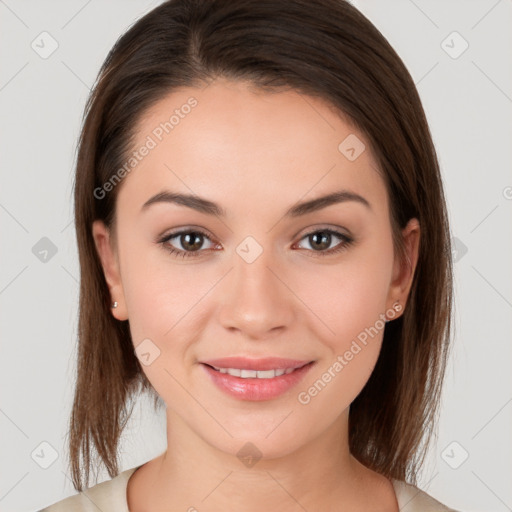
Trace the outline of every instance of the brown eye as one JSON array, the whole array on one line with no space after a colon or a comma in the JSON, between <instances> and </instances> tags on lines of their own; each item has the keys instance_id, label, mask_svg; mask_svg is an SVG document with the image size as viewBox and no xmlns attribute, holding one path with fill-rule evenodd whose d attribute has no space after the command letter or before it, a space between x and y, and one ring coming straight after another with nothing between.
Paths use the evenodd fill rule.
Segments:
<instances>
[{"instance_id":1,"label":"brown eye","mask_svg":"<svg viewBox=\"0 0 512 512\"><path fill-rule=\"evenodd\" d=\"M186 232L188 233L178 235L182 247L186 250L197 251L201 246L203 242L203 235L199 233L193 232Z\"/></svg>"},{"instance_id":2,"label":"brown eye","mask_svg":"<svg viewBox=\"0 0 512 512\"><path fill-rule=\"evenodd\" d=\"M211 251L214 245L209 235L199 230L191 230L189 229L167 235L158 241L167 251L176 256L180 256L184 258L191 257L198 257L208 249L203 249L205 240L209 240L213 245L209 248ZM311 248L309 252L316 253L315 256L327 256L332 255L348 248L354 241L354 239L343 233L330 229L321 229L306 234L301 240L307 239ZM178 247L170 243L175 238L178 242ZM336 239L341 240L332 248L330 248L332 244Z\"/></svg>"},{"instance_id":3,"label":"brown eye","mask_svg":"<svg viewBox=\"0 0 512 512\"><path fill-rule=\"evenodd\" d=\"M325 232L318 232L308 235L308 238L312 247L316 250L324 250L329 248L331 242L332 234Z\"/></svg>"},{"instance_id":4,"label":"brown eye","mask_svg":"<svg viewBox=\"0 0 512 512\"><path fill-rule=\"evenodd\" d=\"M210 237L204 232L197 230L191 230L189 229L167 235L165 237L158 241L164 248L172 254L183 257L183 258L200 256L203 251L202 248L204 244L205 240L210 240ZM176 238L178 247L170 243L170 242Z\"/></svg>"},{"instance_id":5,"label":"brown eye","mask_svg":"<svg viewBox=\"0 0 512 512\"><path fill-rule=\"evenodd\" d=\"M334 254L346 249L353 243L354 239L343 233L329 229L322 229L307 233L301 240L307 239L312 251L318 253L314 256L326 256ZM343 241L334 246L334 248L328 249L336 238Z\"/></svg>"}]
</instances>

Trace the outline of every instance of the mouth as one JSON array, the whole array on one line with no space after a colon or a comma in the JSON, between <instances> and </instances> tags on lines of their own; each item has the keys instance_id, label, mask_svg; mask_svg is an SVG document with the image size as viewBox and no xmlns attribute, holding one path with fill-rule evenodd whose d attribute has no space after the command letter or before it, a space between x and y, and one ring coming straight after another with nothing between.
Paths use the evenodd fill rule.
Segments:
<instances>
[{"instance_id":1,"label":"mouth","mask_svg":"<svg viewBox=\"0 0 512 512\"><path fill-rule=\"evenodd\" d=\"M304 361L276 358L271 358L256 360L252 360L244 358L227 358L202 362L201 365L206 371L215 385L222 391L232 397L244 400L260 401L274 399L289 391L300 382L316 361Z\"/></svg>"},{"instance_id":2,"label":"mouth","mask_svg":"<svg viewBox=\"0 0 512 512\"><path fill-rule=\"evenodd\" d=\"M244 379L254 378L261 379L270 379L294 372L296 370L301 368L310 363L304 363L303 365L298 367L276 368L265 370L261 370L238 368L217 367L212 365L206 365L214 370L224 374L226 374Z\"/></svg>"},{"instance_id":3,"label":"mouth","mask_svg":"<svg viewBox=\"0 0 512 512\"><path fill-rule=\"evenodd\" d=\"M278 377L293 372L295 368L278 369L264 370L252 370L232 368L221 368L211 367L215 370L221 373L228 374L235 377L239 377L244 379L249 378L268 379Z\"/></svg>"}]
</instances>

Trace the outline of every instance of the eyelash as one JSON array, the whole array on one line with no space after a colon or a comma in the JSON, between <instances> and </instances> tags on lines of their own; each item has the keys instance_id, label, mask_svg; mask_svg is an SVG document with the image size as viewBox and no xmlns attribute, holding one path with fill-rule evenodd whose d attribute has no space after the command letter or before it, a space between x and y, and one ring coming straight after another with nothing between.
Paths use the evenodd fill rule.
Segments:
<instances>
[{"instance_id":1,"label":"eyelash","mask_svg":"<svg viewBox=\"0 0 512 512\"><path fill-rule=\"evenodd\" d=\"M165 250L177 257L190 258L198 258L204 250L192 251L185 251L179 250L167 244L167 242L184 234L198 234L210 239L209 235L200 229L188 229L169 234L158 240L157 242L162 245ZM308 250L316 253L315 257L327 257L338 253L346 249L353 244L354 240L353 238L345 234L335 230L326 228L324 229L318 229L305 234L300 240L317 233L326 233L342 239L343 243L339 243L335 248L323 251L316 251Z\"/></svg>"}]
</instances>

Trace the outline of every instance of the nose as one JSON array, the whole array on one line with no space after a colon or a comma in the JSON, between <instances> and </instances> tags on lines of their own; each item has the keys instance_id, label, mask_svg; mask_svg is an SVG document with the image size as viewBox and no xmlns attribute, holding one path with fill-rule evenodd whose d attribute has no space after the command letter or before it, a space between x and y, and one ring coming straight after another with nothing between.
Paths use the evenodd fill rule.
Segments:
<instances>
[{"instance_id":1,"label":"nose","mask_svg":"<svg viewBox=\"0 0 512 512\"><path fill-rule=\"evenodd\" d=\"M254 261L250 262L235 252L233 256L233 267L224 281L222 289L218 290L221 297L220 302L219 321L224 328L231 331L237 331L252 339L268 339L269 336L277 334L290 326L296 320L297 304L300 304L287 283L288 274L280 264L273 259L271 250L264 250Z\"/></svg>"}]
</instances>

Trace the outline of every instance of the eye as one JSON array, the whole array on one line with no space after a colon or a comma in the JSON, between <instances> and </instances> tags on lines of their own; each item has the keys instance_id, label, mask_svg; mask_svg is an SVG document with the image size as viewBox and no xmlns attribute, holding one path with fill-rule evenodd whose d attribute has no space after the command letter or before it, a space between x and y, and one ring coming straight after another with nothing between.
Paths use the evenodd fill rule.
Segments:
<instances>
[{"instance_id":1,"label":"eye","mask_svg":"<svg viewBox=\"0 0 512 512\"><path fill-rule=\"evenodd\" d=\"M193 258L201 256L204 240L211 240L209 235L205 232L199 229L188 229L171 233L156 241L160 244L170 253L177 257L188 258ZM354 242L353 238L341 232L330 229L318 229L303 236L301 240L307 239L312 248L309 252L318 253L314 256L328 256L345 250ZM176 238L181 248L177 248L169 243ZM343 241L330 248L331 244L336 239Z\"/></svg>"},{"instance_id":2,"label":"eye","mask_svg":"<svg viewBox=\"0 0 512 512\"><path fill-rule=\"evenodd\" d=\"M210 239L208 234L200 230L193 229L195 230L188 229L167 235L158 241L163 247L173 255L180 256L184 258L189 257L195 257L199 256L201 252L200 249L203 245L205 239ZM176 248L169 244L172 239L177 239L178 243L183 249Z\"/></svg>"},{"instance_id":3,"label":"eye","mask_svg":"<svg viewBox=\"0 0 512 512\"><path fill-rule=\"evenodd\" d=\"M319 229L311 232L305 235L301 240L307 239L313 249L312 252L316 252L315 256L327 256L338 253L346 249L354 242L353 238L341 232L330 229ZM323 250L330 247L332 242L337 238L343 241L328 250Z\"/></svg>"}]
</instances>

